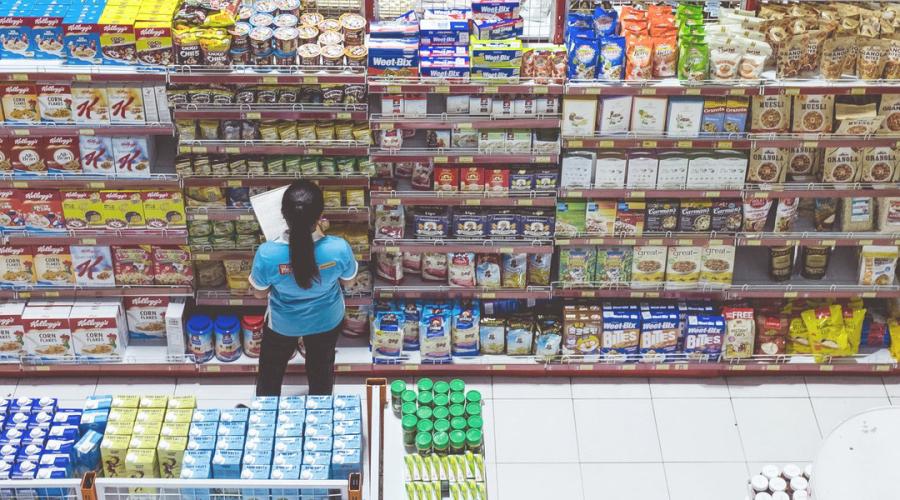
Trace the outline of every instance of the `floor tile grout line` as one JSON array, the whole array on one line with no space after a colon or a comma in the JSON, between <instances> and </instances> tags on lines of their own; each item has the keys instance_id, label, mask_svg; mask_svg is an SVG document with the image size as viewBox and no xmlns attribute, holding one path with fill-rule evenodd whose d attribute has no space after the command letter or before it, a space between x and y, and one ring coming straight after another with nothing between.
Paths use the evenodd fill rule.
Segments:
<instances>
[{"instance_id":1,"label":"floor tile grout line","mask_svg":"<svg viewBox=\"0 0 900 500\"><path fill-rule=\"evenodd\" d=\"M666 462L663 453L661 441L661 434L655 406L655 400L652 393L652 386L649 388L650 394L651 411L652 411L657 438L657 446L658 446L663 473L663 477L665 482L667 500L671 500L672 496L668 474L665 466ZM649 385L649 378L648 381L648 386Z\"/></svg>"},{"instance_id":2,"label":"floor tile grout line","mask_svg":"<svg viewBox=\"0 0 900 500\"><path fill-rule=\"evenodd\" d=\"M734 419L734 423L736 431L738 435L740 445L745 465L748 461L747 451L744 443L744 437L737 417L737 413L734 402L733 398L729 397L729 403L731 407Z\"/></svg>"}]
</instances>

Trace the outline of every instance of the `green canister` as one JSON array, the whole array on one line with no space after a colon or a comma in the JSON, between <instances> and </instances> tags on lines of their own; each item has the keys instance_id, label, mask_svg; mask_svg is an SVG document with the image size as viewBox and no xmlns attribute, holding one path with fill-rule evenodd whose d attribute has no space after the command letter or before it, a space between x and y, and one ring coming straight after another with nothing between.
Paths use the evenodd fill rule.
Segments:
<instances>
[{"instance_id":1,"label":"green canister","mask_svg":"<svg viewBox=\"0 0 900 500\"><path fill-rule=\"evenodd\" d=\"M467 424L469 429L476 429L483 432L483 417L476 415L474 416L470 416L467 420Z\"/></svg>"},{"instance_id":2,"label":"green canister","mask_svg":"<svg viewBox=\"0 0 900 500\"><path fill-rule=\"evenodd\" d=\"M392 407L395 413L399 413L401 409L403 402L401 398L402 394L406 389L406 385L404 381L400 380L394 380L390 385L391 397L391 401Z\"/></svg>"},{"instance_id":3,"label":"green canister","mask_svg":"<svg viewBox=\"0 0 900 500\"><path fill-rule=\"evenodd\" d=\"M403 431L403 438L404 444L408 447L414 447L417 431L417 426L418 420L415 415L407 415L401 418L401 423Z\"/></svg>"},{"instance_id":4,"label":"green canister","mask_svg":"<svg viewBox=\"0 0 900 500\"><path fill-rule=\"evenodd\" d=\"M449 433L450 447L450 454L463 454L465 451L466 435L463 430L454 430Z\"/></svg>"},{"instance_id":5,"label":"green canister","mask_svg":"<svg viewBox=\"0 0 900 500\"><path fill-rule=\"evenodd\" d=\"M439 381L434 383L434 387L433 388L435 395L442 394L447 395L450 391L450 384L444 381Z\"/></svg>"},{"instance_id":6,"label":"green canister","mask_svg":"<svg viewBox=\"0 0 900 500\"><path fill-rule=\"evenodd\" d=\"M409 390L404 390L401 394L401 403L414 403L415 405L417 399L415 391Z\"/></svg>"},{"instance_id":7,"label":"green canister","mask_svg":"<svg viewBox=\"0 0 900 500\"><path fill-rule=\"evenodd\" d=\"M443 406L439 406L434 408L433 413L433 417L435 420L442 419L450 419L450 412L448 407Z\"/></svg>"},{"instance_id":8,"label":"green canister","mask_svg":"<svg viewBox=\"0 0 900 500\"><path fill-rule=\"evenodd\" d=\"M481 416L482 410L480 403L469 403L464 410L469 417L474 416Z\"/></svg>"},{"instance_id":9,"label":"green canister","mask_svg":"<svg viewBox=\"0 0 900 500\"><path fill-rule=\"evenodd\" d=\"M465 384L463 380L459 379L452 379L449 383L451 392L456 392L463 393L465 390Z\"/></svg>"},{"instance_id":10,"label":"green canister","mask_svg":"<svg viewBox=\"0 0 900 500\"><path fill-rule=\"evenodd\" d=\"M447 455L449 450L449 435L445 432L435 432L433 436L433 441L434 453L438 455Z\"/></svg>"},{"instance_id":11,"label":"green canister","mask_svg":"<svg viewBox=\"0 0 900 500\"><path fill-rule=\"evenodd\" d=\"M452 406L458 404L460 405L465 404L466 399L464 393L460 392L452 392L449 397L449 401Z\"/></svg>"},{"instance_id":12,"label":"green canister","mask_svg":"<svg viewBox=\"0 0 900 500\"><path fill-rule=\"evenodd\" d=\"M411 402L409 403L403 403L401 407L401 416L411 415L415 415L418 408L415 402Z\"/></svg>"},{"instance_id":13,"label":"green canister","mask_svg":"<svg viewBox=\"0 0 900 500\"><path fill-rule=\"evenodd\" d=\"M416 415L419 420L431 420L433 416L432 409L427 407L421 407L416 411Z\"/></svg>"},{"instance_id":14,"label":"green canister","mask_svg":"<svg viewBox=\"0 0 900 500\"><path fill-rule=\"evenodd\" d=\"M433 430L433 424L431 420L419 420L416 425L417 430L419 434L426 433L430 434Z\"/></svg>"},{"instance_id":15,"label":"green canister","mask_svg":"<svg viewBox=\"0 0 900 500\"><path fill-rule=\"evenodd\" d=\"M476 454L482 453L483 449L482 440L482 431L475 429L470 429L466 434L466 439L467 449L472 452Z\"/></svg>"},{"instance_id":16,"label":"green canister","mask_svg":"<svg viewBox=\"0 0 900 500\"><path fill-rule=\"evenodd\" d=\"M418 403L420 407L433 407L434 403L434 398L433 393L429 392L420 392L418 395Z\"/></svg>"},{"instance_id":17,"label":"green canister","mask_svg":"<svg viewBox=\"0 0 900 500\"><path fill-rule=\"evenodd\" d=\"M434 382L429 378L421 378L417 383L417 388L419 392L433 392Z\"/></svg>"},{"instance_id":18,"label":"green canister","mask_svg":"<svg viewBox=\"0 0 900 500\"><path fill-rule=\"evenodd\" d=\"M482 400L482 396L480 392L476 390L473 390L466 393L466 399L467 403L480 403Z\"/></svg>"},{"instance_id":19,"label":"green canister","mask_svg":"<svg viewBox=\"0 0 900 500\"><path fill-rule=\"evenodd\" d=\"M461 417L453 417L450 422L452 431L453 430L465 431L467 427L467 422L465 418Z\"/></svg>"},{"instance_id":20,"label":"green canister","mask_svg":"<svg viewBox=\"0 0 900 500\"><path fill-rule=\"evenodd\" d=\"M451 425L449 421L445 419L434 420L434 429L435 433L442 432L450 432Z\"/></svg>"},{"instance_id":21,"label":"green canister","mask_svg":"<svg viewBox=\"0 0 900 500\"><path fill-rule=\"evenodd\" d=\"M465 407L462 405L453 405L449 407L450 416L453 417L461 417L465 415Z\"/></svg>"},{"instance_id":22,"label":"green canister","mask_svg":"<svg viewBox=\"0 0 900 500\"><path fill-rule=\"evenodd\" d=\"M449 404L449 396L446 394L439 394L435 393L433 400L435 407L447 407Z\"/></svg>"},{"instance_id":23,"label":"green canister","mask_svg":"<svg viewBox=\"0 0 900 500\"><path fill-rule=\"evenodd\" d=\"M415 440L415 444L417 452L421 455L430 455L432 448L432 437L431 433L417 433Z\"/></svg>"}]
</instances>

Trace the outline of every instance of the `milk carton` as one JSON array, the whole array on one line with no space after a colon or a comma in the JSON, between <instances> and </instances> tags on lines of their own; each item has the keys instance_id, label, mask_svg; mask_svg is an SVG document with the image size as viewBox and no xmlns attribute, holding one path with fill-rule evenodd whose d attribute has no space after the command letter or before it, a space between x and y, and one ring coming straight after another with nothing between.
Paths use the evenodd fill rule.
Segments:
<instances>
[{"instance_id":1,"label":"milk carton","mask_svg":"<svg viewBox=\"0 0 900 500\"><path fill-rule=\"evenodd\" d=\"M187 444L187 437L160 437L157 447L157 451L159 466L159 476L163 478L178 478L182 469L183 457Z\"/></svg>"},{"instance_id":2,"label":"milk carton","mask_svg":"<svg viewBox=\"0 0 900 500\"><path fill-rule=\"evenodd\" d=\"M23 349L24 326L21 317L26 305L24 302L8 302L0 304L0 359L9 358L18 358Z\"/></svg>"},{"instance_id":3,"label":"milk carton","mask_svg":"<svg viewBox=\"0 0 900 500\"><path fill-rule=\"evenodd\" d=\"M218 450L213 454L212 467L213 478L218 479L236 479L240 478L241 461L243 454L243 450Z\"/></svg>"},{"instance_id":4,"label":"milk carton","mask_svg":"<svg viewBox=\"0 0 900 500\"><path fill-rule=\"evenodd\" d=\"M119 358L124 355L125 348L128 340L124 314L122 308L117 305L107 305L103 306L76 306L72 308L69 318L72 331L72 338L75 356L80 358L95 359Z\"/></svg>"},{"instance_id":5,"label":"milk carton","mask_svg":"<svg viewBox=\"0 0 900 500\"><path fill-rule=\"evenodd\" d=\"M34 307L26 306L22 314L22 320L24 328L23 345L25 355L44 360L59 360L72 359L75 355L71 342L72 333L69 320L71 308L67 306L63 307Z\"/></svg>"}]
</instances>

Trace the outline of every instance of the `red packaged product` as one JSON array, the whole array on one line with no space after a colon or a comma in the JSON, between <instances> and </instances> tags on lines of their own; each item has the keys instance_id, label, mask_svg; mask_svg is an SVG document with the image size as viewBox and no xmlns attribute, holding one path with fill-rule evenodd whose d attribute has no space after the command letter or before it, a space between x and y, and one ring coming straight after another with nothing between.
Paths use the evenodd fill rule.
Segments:
<instances>
[{"instance_id":1,"label":"red packaged product","mask_svg":"<svg viewBox=\"0 0 900 500\"><path fill-rule=\"evenodd\" d=\"M128 246L115 246L111 247L116 285L150 285L154 282L153 275L152 249L150 245L132 245Z\"/></svg>"},{"instance_id":2,"label":"red packaged product","mask_svg":"<svg viewBox=\"0 0 900 500\"><path fill-rule=\"evenodd\" d=\"M51 173L80 173L82 170L80 159L79 138L74 136L52 136L45 139L45 153L43 156L46 160L47 170Z\"/></svg>"},{"instance_id":3,"label":"red packaged product","mask_svg":"<svg viewBox=\"0 0 900 500\"><path fill-rule=\"evenodd\" d=\"M11 173L13 170L9 148L10 146L10 140L6 138L0 137L0 173Z\"/></svg>"},{"instance_id":4,"label":"red packaged product","mask_svg":"<svg viewBox=\"0 0 900 500\"><path fill-rule=\"evenodd\" d=\"M22 203L21 208L25 221L26 229L39 231L52 230L65 230L65 221L63 213L62 202L60 192L53 190L24 190L22 194Z\"/></svg>"},{"instance_id":5,"label":"red packaged product","mask_svg":"<svg viewBox=\"0 0 900 500\"><path fill-rule=\"evenodd\" d=\"M436 167L434 170L434 191L457 191L459 184L459 171L457 168L449 167Z\"/></svg>"},{"instance_id":6,"label":"red packaged product","mask_svg":"<svg viewBox=\"0 0 900 500\"><path fill-rule=\"evenodd\" d=\"M47 168L45 160L43 156L45 148L42 138L30 136L13 138L10 148L10 159L13 170L18 173L28 175L41 175L47 173Z\"/></svg>"},{"instance_id":7,"label":"red packaged product","mask_svg":"<svg viewBox=\"0 0 900 500\"><path fill-rule=\"evenodd\" d=\"M485 169L484 175L485 177L485 191L501 192L505 192L509 190L509 169Z\"/></svg>"},{"instance_id":8,"label":"red packaged product","mask_svg":"<svg viewBox=\"0 0 900 500\"><path fill-rule=\"evenodd\" d=\"M485 187L484 170L482 167L467 167L461 169L460 182L460 191L484 191Z\"/></svg>"},{"instance_id":9,"label":"red packaged product","mask_svg":"<svg viewBox=\"0 0 900 500\"><path fill-rule=\"evenodd\" d=\"M0 229L25 229L25 218L22 209L22 193L16 189L0 189Z\"/></svg>"},{"instance_id":10,"label":"red packaged product","mask_svg":"<svg viewBox=\"0 0 900 500\"><path fill-rule=\"evenodd\" d=\"M190 251L188 246L185 245L181 246L154 247L152 253L154 282L159 285L191 285L193 282L193 268Z\"/></svg>"}]
</instances>

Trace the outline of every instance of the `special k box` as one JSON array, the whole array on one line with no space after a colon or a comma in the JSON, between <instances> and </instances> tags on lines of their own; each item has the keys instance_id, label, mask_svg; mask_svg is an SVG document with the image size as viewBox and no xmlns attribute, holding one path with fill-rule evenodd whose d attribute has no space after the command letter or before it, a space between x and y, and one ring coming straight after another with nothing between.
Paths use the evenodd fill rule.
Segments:
<instances>
[{"instance_id":1,"label":"special k box","mask_svg":"<svg viewBox=\"0 0 900 500\"><path fill-rule=\"evenodd\" d=\"M145 123L145 119L142 88L124 85L116 86L110 85L107 88L111 113L110 118L110 123Z\"/></svg>"},{"instance_id":2,"label":"special k box","mask_svg":"<svg viewBox=\"0 0 900 500\"><path fill-rule=\"evenodd\" d=\"M22 194L20 190L14 189L0 189L0 229L13 230L20 230L25 229L25 219L22 210Z\"/></svg>"},{"instance_id":3,"label":"special k box","mask_svg":"<svg viewBox=\"0 0 900 500\"><path fill-rule=\"evenodd\" d=\"M142 178L149 178L152 152L147 137L129 137L112 137L112 146L117 177Z\"/></svg>"},{"instance_id":4,"label":"special k box","mask_svg":"<svg viewBox=\"0 0 900 500\"><path fill-rule=\"evenodd\" d=\"M69 320L71 306L42 306L38 307L26 306L22 314L22 320L24 331L23 344L24 354L41 359L53 360L70 359L74 356L71 341L72 335Z\"/></svg>"},{"instance_id":5,"label":"special k box","mask_svg":"<svg viewBox=\"0 0 900 500\"><path fill-rule=\"evenodd\" d=\"M0 285L27 286L34 284L33 247L12 246L2 245L0 248Z\"/></svg>"},{"instance_id":6,"label":"special k box","mask_svg":"<svg viewBox=\"0 0 900 500\"><path fill-rule=\"evenodd\" d=\"M111 137L91 136L79 136L79 144L80 158L83 174L96 175L114 176L116 172L114 155Z\"/></svg>"},{"instance_id":7,"label":"special k box","mask_svg":"<svg viewBox=\"0 0 900 500\"><path fill-rule=\"evenodd\" d=\"M108 93L105 87L80 85L71 86L72 106L75 114L74 119L77 124L109 124L110 118L109 98Z\"/></svg>"},{"instance_id":8,"label":"special k box","mask_svg":"<svg viewBox=\"0 0 900 500\"><path fill-rule=\"evenodd\" d=\"M124 314L122 308L117 305L110 305L80 306L76 305L70 312L69 321L72 332L72 343L75 356L81 358L105 358L122 356L127 343L127 332Z\"/></svg>"},{"instance_id":9,"label":"special k box","mask_svg":"<svg viewBox=\"0 0 900 500\"><path fill-rule=\"evenodd\" d=\"M25 308L25 302L9 302L0 304L0 359L9 358L17 358L21 353L23 345L24 329L21 316Z\"/></svg>"}]
</instances>

